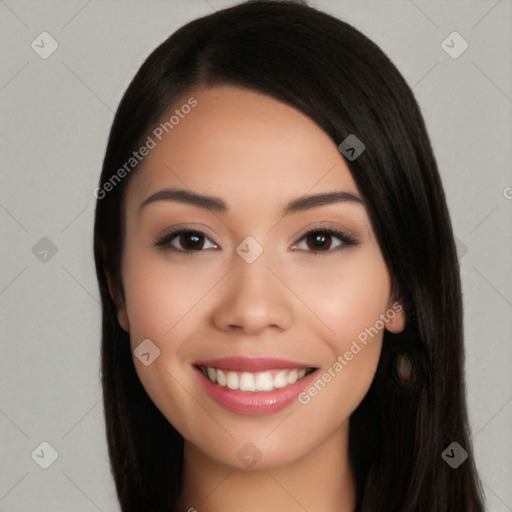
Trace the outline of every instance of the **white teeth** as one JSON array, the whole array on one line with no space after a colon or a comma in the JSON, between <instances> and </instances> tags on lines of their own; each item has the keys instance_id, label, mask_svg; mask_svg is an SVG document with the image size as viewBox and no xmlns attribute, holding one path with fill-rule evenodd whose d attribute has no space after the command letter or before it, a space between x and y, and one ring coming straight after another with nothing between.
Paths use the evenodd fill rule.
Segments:
<instances>
[{"instance_id":1,"label":"white teeth","mask_svg":"<svg viewBox=\"0 0 512 512\"><path fill-rule=\"evenodd\" d=\"M216 370L213 368L208 367L207 370L208 376L212 382L215 382L216 380Z\"/></svg>"},{"instance_id":2,"label":"white teeth","mask_svg":"<svg viewBox=\"0 0 512 512\"><path fill-rule=\"evenodd\" d=\"M277 388L282 388L286 386L287 384L286 371L283 370L278 373L274 378L274 386Z\"/></svg>"},{"instance_id":3,"label":"white teeth","mask_svg":"<svg viewBox=\"0 0 512 512\"><path fill-rule=\"evenodd\" d=\"M223 371L219 369L217 370L216 371L217 376L216 380L218 384L222 386L226 386L226 377Z\"/></svg>"},{"instance_id":4,"label":"white teeth","mask_svg":"<svg viewBox=\"0 0 512 512\"><path fill-rule=\"evenodd\" d=\"M287 376L287 380L288 384L292 384L296 382L298 379L298 374L297 370L292 370Z\"/></svg>"},{"instance_id":5,"label":"white teeth","mask_svg":"<svg viewBox=\"0 0 512 512\"><path fill-rule=\"evenodd\" d=\"M240 390L245 392L264 391L270 391L274 389L279 389L294 383L304 377L307 372L306 368L287 370L274 371L274 377L271 371L255 372L257 373L228 371L209 367L203 369L210 381L233 390Z\"/></svg>"},{"instance_id":6,"label":"white teeth","mask_svg":"<svg viewBox=\"0 0 512 512\"><path fill-rule=\"evenodd\" d=\"M235 372L229 371L227 374L227 385L230 389L235 390L239 389L238 387L239 381L238 374Z\"/></svg>"},{"instance_id":7,"label":"white teeth","mask_svg":"<svg viewBox=\"0 0 512 512\"><path fill-rule=\"evenodd\" d=\"M255 391L256 389L256 385L254 376L252 373L244 372L241 376L239 382L239 389L242 391Z\"/></svg>"},{"instance_id":8,"label":"white teeth","mask_svg":"<svg viewBox=\"0 0 512 512\"><path fill-rule=\"evenodd\" d=\"M256 380L256 389L262 391L269 391L273 389L273 378L270 372L262 372L257 375Z\"/></svg>"}]
</instances>

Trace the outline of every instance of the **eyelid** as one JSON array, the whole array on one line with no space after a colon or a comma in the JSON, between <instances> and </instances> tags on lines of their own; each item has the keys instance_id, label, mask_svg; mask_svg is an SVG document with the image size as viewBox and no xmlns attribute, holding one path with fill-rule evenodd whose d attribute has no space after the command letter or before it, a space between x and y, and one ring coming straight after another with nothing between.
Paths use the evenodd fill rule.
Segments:
<instances>
[{"instance_id":1,"label":"eyelid","mask_svg":"<svg viewBox=\"0 0 512 512\"><path fill-rule=\"evenodd\" d=\"M330 221L321 221L310 224L306 227L302 232L301 238L308 234L312 232L321 231L328 231L337 232L345 236L344 237L352 239L355 243L357 241L357 237L354 231L349 229L342 226L338 223Z\"/></svg>"}]
</instances>

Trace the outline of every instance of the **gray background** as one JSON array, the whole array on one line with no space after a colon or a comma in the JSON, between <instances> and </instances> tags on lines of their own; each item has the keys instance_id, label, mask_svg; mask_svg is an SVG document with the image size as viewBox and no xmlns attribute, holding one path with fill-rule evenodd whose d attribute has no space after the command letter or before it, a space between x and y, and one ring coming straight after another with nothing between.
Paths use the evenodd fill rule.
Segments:
<instances>
[{"instance_id":1,"label":"gray background","mask_svg":"<svg viewBox=\"0 0 512 512\"><path fill-rule=\"evenodd\" d=\"M98 179L113 113L131 78L151 50L187 21L239 2L204 1L57 1L49 2L0 0L1 69L0 86L2 164L0 194L2 268L0 278L0 300L2 337L0 367L2 397L0 407L0 511L119 511L109 469L104 431L99 370L100 308L92 255L93 191ZM402 0L390 2L314 1L310 4L349 22L383 47L412 87L424 114L442 176L458 241L464 292L468 399L475 457L484 484L490 512L512 511L512 443L509 431L512 421L512 274L510 266L512 242L512 68L512 1L436 2ZM454 60L440 44L455 30L470 44L467 50ZM46 30L60 46L45 60L30 45ZM39 466L52 461L50 449L39 444L46 440L59 455L47 470ZM46 236L58 251L52 254ZM460 49L460 40L449 44Z\"/></svg>"}]
</instances>

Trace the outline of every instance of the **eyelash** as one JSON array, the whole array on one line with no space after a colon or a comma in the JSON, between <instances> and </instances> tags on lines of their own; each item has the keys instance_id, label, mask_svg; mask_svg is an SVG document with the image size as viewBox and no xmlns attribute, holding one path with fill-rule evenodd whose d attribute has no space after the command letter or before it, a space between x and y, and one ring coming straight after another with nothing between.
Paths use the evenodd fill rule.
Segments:
<instances>
[{"instance_id":1,"label":"eyelash","mask_svg":"<svg viewBox=\"0 0 512 512\"><path fill-rule=\"evenodd\" d=\"M187 227L174 230L164 235L160 238L154 240L153 245L164 250L170 250L187 256L191 256L195 253L200 253L205 250L185 250L177 248L169 244L179 235L194 234L206 238L215 244L208 235L200 230ZM316 256L328 254L333 252L346 246L353 246L358 244L358 240L344 232L343 232L325 225L319 226L307 232L299 239L297 243L308 237L310 234L320 233L340 239L341 245L332 249L328 249L324 251L306 251Z\"/></svg>"}]
</instances>

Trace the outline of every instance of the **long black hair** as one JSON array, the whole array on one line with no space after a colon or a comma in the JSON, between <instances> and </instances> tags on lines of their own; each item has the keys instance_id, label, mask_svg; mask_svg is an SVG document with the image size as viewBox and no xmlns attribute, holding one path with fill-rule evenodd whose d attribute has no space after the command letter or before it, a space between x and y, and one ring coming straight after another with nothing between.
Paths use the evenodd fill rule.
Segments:
<instances>
[{"instance_id":1,"label":"long black hair","mask_svg":"<svg viewBox=\"0 0 512 512\"><path fill-rule=\"evenodd\" d=\"M439 173L421 112L407 83L383 51L354 27L303 2L252 0L195 20L183 26L151 53L126 90L113 121L100 180L94 231L95 262L102 302L102 377L107 439L112 469L122 512L171 512L180 493L183 458L183 438L153 404L136 375L128 335L117 322L117 307L124 301L120 261L123 248L123 196L136 167L120 181L118 172L180 98L195 86L233 85L264 93L297 108L316 122L337 145L352 133L365 144L366 149L357 159L346 162L363 199L395 289L406 314L406 329L398 335L385 332L381 357L371 388L350 419L349 454L356 478L357 512L482 512L483 495L474 465L470 443L464 383L463 323L460 275L451 223ZM442 457L442 452L455 441L469 453L469 458L454 470ZM414 365L415 380L406 386L397 377L397 356L406 353ZM106 276L111 278L110 292Z\"/></svg>"}]
</instances>

